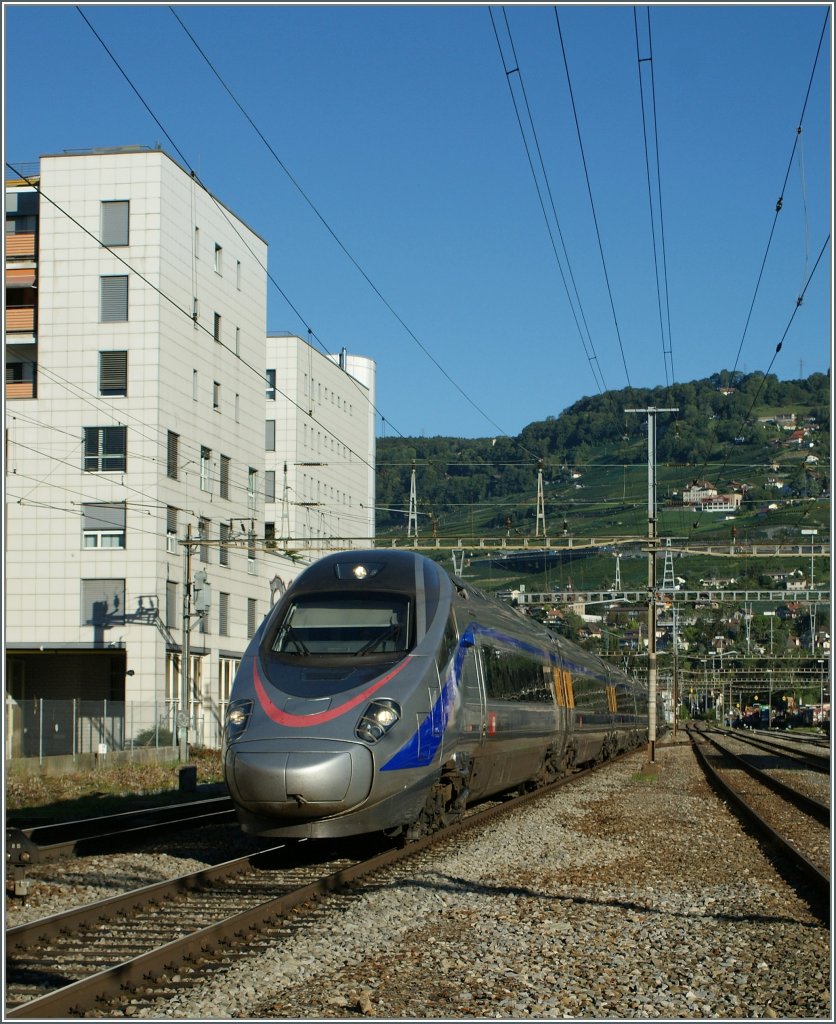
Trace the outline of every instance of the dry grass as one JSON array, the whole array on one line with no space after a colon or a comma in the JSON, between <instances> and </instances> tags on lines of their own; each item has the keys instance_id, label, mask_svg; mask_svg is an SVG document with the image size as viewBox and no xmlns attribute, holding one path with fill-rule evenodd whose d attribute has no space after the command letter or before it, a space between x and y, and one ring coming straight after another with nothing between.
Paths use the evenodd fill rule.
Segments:
<instances>
[{"instance_id":1,"label":"dry grass","mask_svg":"<svg viewBox=\"0 0 836 1024\"><path fill-rule=\"evenodd\" d=\"M67 820L73 817L85 817L131 809L138 806L177 801L184 798L179 789L181 763L171 761L156 763L129 762L108 764L91 769L48 775L27 776L7 769L5 783L5 803L7 815L14 811L28 816ZM192 750L189 764L197 767L197 784L221 782L223 778L220 751Z\"/></svg>"}]
</instances>

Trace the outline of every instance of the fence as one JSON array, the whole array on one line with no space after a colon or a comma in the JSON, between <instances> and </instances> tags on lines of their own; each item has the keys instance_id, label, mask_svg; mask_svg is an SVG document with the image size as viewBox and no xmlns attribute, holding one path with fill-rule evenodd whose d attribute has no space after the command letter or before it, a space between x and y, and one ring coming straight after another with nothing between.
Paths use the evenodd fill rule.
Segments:
<instances>
[{"instance_id":1,"label":"fence","mask_svg":"<svg viewBox=\"0 0 836 1024\"><path fill-rule=\"evenodd\" d=\"M54 700L38 699L18 701L6 696L6 758L42 758L65 755L94 754L148 748L176 746L178 741L177 723L179 708L177 702L151 703L102 700ZM201 715L190 723L189 740L193 745L218 744L217 728L212 729L213 737L205 736L205 720Z\"/></svg>"}]
</instances>

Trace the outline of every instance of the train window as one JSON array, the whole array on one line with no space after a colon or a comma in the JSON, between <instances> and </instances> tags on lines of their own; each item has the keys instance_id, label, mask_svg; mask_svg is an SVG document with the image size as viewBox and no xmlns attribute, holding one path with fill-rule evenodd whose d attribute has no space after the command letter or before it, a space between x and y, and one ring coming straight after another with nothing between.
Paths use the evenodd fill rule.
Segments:
<instances>
[{"instance_id":1,"label":"train window","mask_svg":"<svg viewBox=\"0 0 836 1024\"><path fill-rule=\"evenodd\" d=\"M444 668L455 651L458 644L458 635L455 621L451 613L447 621L441 645L438 652L438 666L441 671Z\"/></svg>"},{"instance_id":2,"label":"train window","mask_svg":"<svg viewBox=\"0 0 836 1024\"><path fill-rule=\"evenodd\" d=\"M366 656L407 652L409 645L410 618L408 598L400 595L355 595L327 594L299 598L290 605L272 644L272 651L293 656L326 655Z\"/></svg>"},{"instance_id":3,"label":"train window","mask_svg":"<svg viewBox=\"0 0 836 1024\"><path fill-rule=\"evenodd\" d=\"M487 699L522 702L553 702L552 692L543 670L543 665L532 657L516 652L486 646L483 650L483 662L486 684Z\"/></svg>"}]
</instances>

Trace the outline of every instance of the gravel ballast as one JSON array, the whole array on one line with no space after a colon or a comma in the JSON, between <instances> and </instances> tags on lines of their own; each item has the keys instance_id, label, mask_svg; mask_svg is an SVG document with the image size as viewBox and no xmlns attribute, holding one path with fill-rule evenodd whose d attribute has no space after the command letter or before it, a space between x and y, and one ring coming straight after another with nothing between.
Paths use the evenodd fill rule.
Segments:
<instances>
[{"instance_id":1,"label":"gravel ballast","mask_svg":"<svg viewBox=\"0 0 836 1024\"><path fill-rule=\"evenodd\" d=\"M668 738L656 745L656 765L648 765L646 751L637 752L441 849L429 849L346 895L329 899L314 917L303 918L267 948L150 1007L125 1000L123 1015L154 1019L537 1018L655 1019L779 1018L832 1020L830 931L788 884L780 880L759 846L709 788L686 739Z\"/></svg>"},{"instance_id":2,"label":"gravel ballast","mask_svg":"<svg viewBox=\"0 0 836 1024\"><path fill-rule=\"evenodd\" d=\"M421 853L397 871L333 905L269 950L152 1009L135 1007L136 1015L187 1018L589 1018L799 1018L832 1020L830 932L789 885L781 881L759 847L707 785L688 743L682 737L657 744L655 765L648 765L646 752L638 752L444 850Z\"/></svg>"}]
</instances>

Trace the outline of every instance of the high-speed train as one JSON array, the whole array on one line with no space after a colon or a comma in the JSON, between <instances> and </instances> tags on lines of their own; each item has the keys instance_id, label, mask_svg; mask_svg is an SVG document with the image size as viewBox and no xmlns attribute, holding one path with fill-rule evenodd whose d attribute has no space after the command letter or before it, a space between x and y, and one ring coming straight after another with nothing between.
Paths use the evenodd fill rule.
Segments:
<instances>
[{"instance_id":1,"label":"high-speed train","mask_svg":"<svg viewBox=\"0 0 836 1024\"><path fill-rule=\"evenodd\" d=\"M381 549L330 554L307 568L274 606L253 638L237 672L226 716L223 754L225 778L243 831L254 835L323 838L382 831L409 841L461 816L467 803L514 788L536 788L580 766L637 746L648 736L647 689L593 654L555 635L521 611L488 597L429 558L410 551Z\"/></svg>"}]
</instances>

